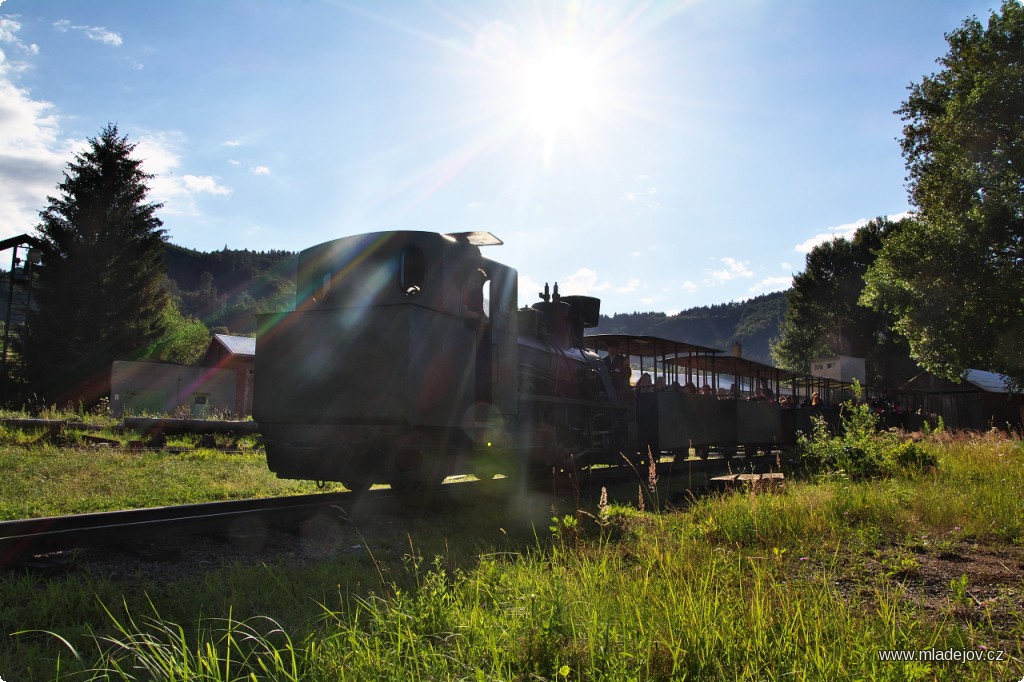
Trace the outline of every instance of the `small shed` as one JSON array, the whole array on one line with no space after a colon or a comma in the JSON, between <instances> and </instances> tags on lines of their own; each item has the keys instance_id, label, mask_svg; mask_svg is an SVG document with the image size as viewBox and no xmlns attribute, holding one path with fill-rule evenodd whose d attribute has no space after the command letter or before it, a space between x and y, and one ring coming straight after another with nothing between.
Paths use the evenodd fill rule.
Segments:
<instances>
[{"instance_id":1,"label":"small shed","mask_svg":"<svg viewBox=\"0 0 1024 682\"><path fill-rule=\"evenodd\" d=\"M235 415L246 416L251 415L252 409L256 338L221 334L214 334L207 351L199 362L200 366L233 371L235 375L235 405L233 411Z\"/></svg>"},{"instance_id":2,"label":"small shed","mask_svg":"<svg viewBox=\"0 0 1024 682\"><path fill-rule=\"evenodd\" d=\"M925 372L920 373L900 387L901 401L908 412L919 412L941 416L947 427L958 429L973 429L980 430L994 427L1020 431L1024 418L1024 403L1021 396L1010 393L1006 387L1006 377L998 373L981 370L969 369L959 383Z\"/></svg>"},{"instance_id":3,"label":"small shed","mask_svg":"<svg viewBox=\"0 0 1024 682\"><path fill-rule=\"evenodd\" d=\"M112 366L110 404L112 413L117 416L148 414L172 414L185 412L185 416L203 417L217 412L228 416L243 417L251 415L255 364L255 338L216 334L212 338L204 356L195 366L156 362L115 361Z\"/></svg>"}]
</instances>

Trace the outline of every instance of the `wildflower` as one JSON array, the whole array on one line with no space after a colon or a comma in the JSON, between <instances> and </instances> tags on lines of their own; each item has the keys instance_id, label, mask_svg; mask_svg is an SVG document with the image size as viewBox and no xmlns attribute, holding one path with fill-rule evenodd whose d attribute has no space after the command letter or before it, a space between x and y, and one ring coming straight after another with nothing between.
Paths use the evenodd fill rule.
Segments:
<instances>
[{"instance_id":1,"label":"wildflower","mask_svg":"<svg viewBox=\"0 0 1024 682\"><path fill-rule=\"evenodd\" d=\"M651 492L655 491L658 480L656 463L653 454L648 447L648 487Z\"/></svg>"}]
</instances>

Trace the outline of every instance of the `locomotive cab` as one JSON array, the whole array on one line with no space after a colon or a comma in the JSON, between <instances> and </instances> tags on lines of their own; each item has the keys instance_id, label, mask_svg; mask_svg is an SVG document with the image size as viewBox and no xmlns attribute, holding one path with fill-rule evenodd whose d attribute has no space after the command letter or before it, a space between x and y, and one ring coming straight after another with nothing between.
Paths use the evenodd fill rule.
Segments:
<instances>
[{"instance_id":1,"label":"locomotive cab","mask_svg":"<svg viewBox=\"0 0 1024 682\"><path fill-rule=\"evenodd\" d=\"M480 413L506 415L515 412L517 352L516 337L516 271L481 255L479 245L501 242L485 233L446 235L422 232L384 232L342 238L304 250L299 257L295 309L287 314L260 315L254 416L265 436L269 468L283 478L342 481L350 489L362 489L375 482L388 482L401 489L435 485L451 472L457 455L471 448L477 435Z\"/></svg>"}]
</instances>

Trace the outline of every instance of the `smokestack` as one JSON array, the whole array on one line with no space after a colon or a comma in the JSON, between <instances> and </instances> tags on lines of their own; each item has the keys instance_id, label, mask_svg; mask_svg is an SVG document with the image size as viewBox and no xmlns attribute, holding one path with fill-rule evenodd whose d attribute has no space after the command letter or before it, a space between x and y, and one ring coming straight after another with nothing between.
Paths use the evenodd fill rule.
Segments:
<instances>
[{"instance_id":1,"label":"smokestack","mask_svg":"<svg viewBox=\"0 0 1024 682\"><path fill-rule=\"evenodd\" d=\"M734 342L732 349L732 356L738 358L742 358L742 345L738 340Z\"/></svg>"}]
</instances>

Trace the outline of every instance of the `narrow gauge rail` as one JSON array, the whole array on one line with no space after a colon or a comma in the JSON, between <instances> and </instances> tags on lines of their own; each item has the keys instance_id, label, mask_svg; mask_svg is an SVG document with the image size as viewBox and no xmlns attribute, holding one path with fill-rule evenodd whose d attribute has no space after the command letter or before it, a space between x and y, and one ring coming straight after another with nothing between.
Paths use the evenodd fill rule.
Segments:
<instances>
[{"instance_id":1,"label":"narrow gauge rail","mask_svg":"<svg viewBox=\"0 0 1024 682\"><path fill-rule=\"evenodd\" d=\"M26 557L45 553L106 546L151 540L155 537L177 537L228 532L237 520L258 518L265 521L266 526L279 528L293 526L315 514L334 508L347 510L355 499L351 493L325 493L289 497L243 500L37 518L0 522L0 568L11 565Z\"/></svg>"}]
</instances>

